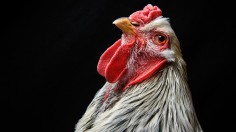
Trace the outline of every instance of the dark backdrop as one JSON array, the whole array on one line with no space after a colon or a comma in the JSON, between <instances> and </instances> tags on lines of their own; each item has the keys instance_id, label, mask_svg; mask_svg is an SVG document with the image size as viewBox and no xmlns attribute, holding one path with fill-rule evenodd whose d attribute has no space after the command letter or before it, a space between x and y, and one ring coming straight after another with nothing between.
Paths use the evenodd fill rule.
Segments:
<instances>
[{"instance_id":1,"label":"dark backdrop","mask_svg":"<svg viewBox=\"0 0 236 132\"><path fill-rule=\"evenodd\" d=\"M98 1L86 0L65 0L61 1L10 1L2 4L1 16L3 24L1 24L3 31L2 40L7 40L1 43L2 48L1 65L4 66L1 70L3 95L6 106L2 107L7 111L3 115L8 116L4 122L11 125L7 127L8 131L15 129L19 131L62 132L72 132L77 122L94 96L97 90L101 88L106 80L98 74L96 70L97 63L101 54L121 36L121 31L111 24L118 17L128 16L135 11L140 10L148 3L159 6L163 12L163 16L168 17L181 43L184 58L187 63L189 82L193 98L195 108L200 122L205 131L219 131L223 130L227 131L234 127L235 123L234 95L235 83L234 73L235 69L234 61L235 45L233 33L235 24L232 19L235 17L234 10L228 1L210 1L200 0L196 1L170 0L158 0L154 1L140 0L126 0L122 1L102 0Z\"/></svg>"}]
</instances>

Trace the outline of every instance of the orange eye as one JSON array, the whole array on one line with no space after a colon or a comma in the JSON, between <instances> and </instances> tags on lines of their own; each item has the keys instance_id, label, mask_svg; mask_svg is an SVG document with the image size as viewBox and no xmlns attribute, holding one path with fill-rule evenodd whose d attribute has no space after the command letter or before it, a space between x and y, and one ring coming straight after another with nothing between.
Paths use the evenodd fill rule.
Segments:
<instances>
[{"instance_id":1,"label":"orange eye","mask_svg":"<svg viewBox=\"0 0 236 132\"><path fill-rule=\"evenodd\" d=\"M166 43L167 42L167 38L166 35L163 34L159 34L154 37L154 42L159 45L162 45Z\"/></svg>"}]
</instances>

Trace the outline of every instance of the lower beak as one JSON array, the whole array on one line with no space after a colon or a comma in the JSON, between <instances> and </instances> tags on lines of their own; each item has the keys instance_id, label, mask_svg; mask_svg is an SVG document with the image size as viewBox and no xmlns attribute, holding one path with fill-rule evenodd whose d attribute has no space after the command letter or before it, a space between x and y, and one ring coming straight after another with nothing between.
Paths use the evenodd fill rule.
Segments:
<instances>
[{"instance_id":1,"label":"lower beak","mask_svg":"<svg viewBox=\"0 0 236 132\"><path fill-rule=\"evenodd\" d=\"M135 35L136 33L135 27L133 26L128 18L124 17L116 19L113 23L114 24L120 29L124 32L123 33L130 35Z\"/></svg>"}]
</instances>

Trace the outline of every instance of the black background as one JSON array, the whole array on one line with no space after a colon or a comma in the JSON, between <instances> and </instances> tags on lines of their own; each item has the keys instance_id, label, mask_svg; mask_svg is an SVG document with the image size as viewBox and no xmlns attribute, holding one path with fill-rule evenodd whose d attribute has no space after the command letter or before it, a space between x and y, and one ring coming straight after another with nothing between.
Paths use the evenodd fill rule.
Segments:
<instances>
[{"instance_id":1,"label":"black background","mask_svg":"<svg viewBox=\"0 0 236 132\"><path fill-rule=\"evenodd\" d=\"M66 0L62 1L9 1L2 4L1 14L2 28L2 40L6 41L1 43L1 66L2 86L4 101L6 105L1 108L7 110L3 113L7 118L3 121L7 123L7 131L13 131L13 129L20 131L61 132L73 132L75 125L84 112L97 91L105 83L105 79L98 74L96 70L97 63L101 54L120 37L121 31L111 24L116 18L128 16L135 11L140 10L149 3L159 6L163 12L163 16L170 18L170 22L180 41L184 59L187 63L189 82L196 111L200 122L204 131L228 131L235 127L235 111L234 107L235 71L234 59L235 49L235 38L233 34L235 24L232 20L235 16L233 4L226 1L206 1L200 0L196 1L172 0L148 0L121 0L117 1L107 0L94 1L90 0Z\"/></svg>"}]
</instances>

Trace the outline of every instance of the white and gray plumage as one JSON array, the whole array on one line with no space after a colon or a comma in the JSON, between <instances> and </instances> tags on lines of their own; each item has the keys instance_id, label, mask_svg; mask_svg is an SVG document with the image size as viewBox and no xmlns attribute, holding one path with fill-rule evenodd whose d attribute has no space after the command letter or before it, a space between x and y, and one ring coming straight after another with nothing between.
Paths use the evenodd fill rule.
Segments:
<instances>
[{"instance_id":1,"label":"white and gray plumage","mask_svg":"<svg viewBox=\"0 0 236 132\"><path fill-rule=\"evenodd\" d=\"M75 132L133 132L201 132L202 130L197 118L193 105L190 92L187 84L186 65L182 57L179 42L167 19L161 16L161 12L158 7L149 4L142 10L134 13L128 18L120 18L113 23L120 28L123 32L121 40L116 42L113 47L109 48L99 61L98 70L101 75L105 76L108 81L97 93L87 109L85 113L76 126ZM143 16L142 13L146 11L148 10L150 15ZM119 47L130 45L132 45L123 49ZM120 63L125 63L125 66L120 66ZM110 52L121 52L116 54ZM122 61L117 63L117 59ZM117 69L116 65L119 65ZM110 66L112 70L109 70ZM113 74L112 72L118 72Z\"/></svg>"}]
</instances>

